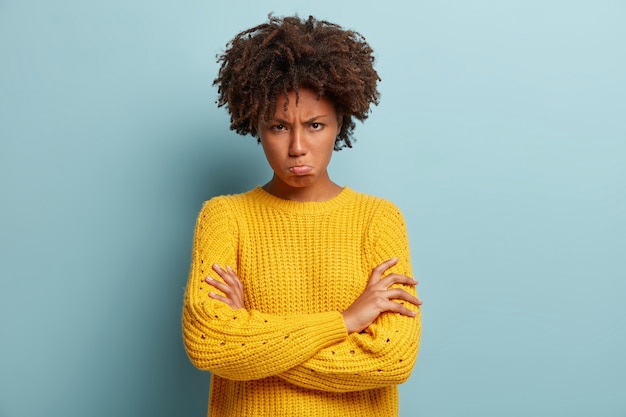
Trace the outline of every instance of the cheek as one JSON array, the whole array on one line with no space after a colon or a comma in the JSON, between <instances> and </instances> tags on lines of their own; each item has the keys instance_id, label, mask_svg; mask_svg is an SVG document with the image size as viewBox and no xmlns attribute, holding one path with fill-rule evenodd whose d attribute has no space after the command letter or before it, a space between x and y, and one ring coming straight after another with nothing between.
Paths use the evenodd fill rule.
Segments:
<instances>
[{"instance_id":1,"label":"cheek","mask_svg":"<svg viewBox=\"0 0 626 417\"><path fill-rule=\"evenodd\" d=\"M318 148L318 154L320 159L320 163L323 160L327 166L330 161L334 152L334 139L331 141L326 142L323 147Z\"/></svg>"},{"instance_id":2,"label":"cheek","mask_svg":"<svg viewBox=\"0 0 626 417\"><path fill-rule=\"evenodd\" d=\"M280 150L278 147L269 145L261 140L261 144L267 161L269 165L273 167L279 163L280 157Z\"/></svg>"},{"instance_id":3,"label":"cheek","mask_svg":"<svg viewBox=\"0 0 626 417\"><path fill-rule=\"evenodd\" d=\"M326 146L327 148L331 154L334 152L334 148L335 146L336 140L340 131L339 127L337 130L337 133L331 137L329 137Z\"/></svg>"}]
</instances>

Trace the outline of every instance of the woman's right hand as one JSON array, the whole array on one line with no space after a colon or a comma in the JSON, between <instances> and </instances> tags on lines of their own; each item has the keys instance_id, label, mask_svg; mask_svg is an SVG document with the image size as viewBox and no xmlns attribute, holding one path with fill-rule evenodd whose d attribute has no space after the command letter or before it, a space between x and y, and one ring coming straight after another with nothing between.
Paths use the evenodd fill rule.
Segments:
<instances>
[{"instance_id":1,"label":"woman's right hand","mask_svg":"<svg viewBox=\"0 0 626 417\"><path fill-rule=\"evenodd\" d=\"M348 333L360 332L366 328L383 312L392 312L410 317L414 317L417 314L400 303L392 300L403 300L417 306L421 305L422 301L401 288L388 288L395 284L409 285L414 286L419 282L407 276L392 273L381 279L383 273L397 263L399 259L395 258L384 262L373 269L370 275L366 288L360 296L342 313Z\"/></svg>"},{"instance_id":2,"label":"woman's right hand","mask_svg":"<svg viewBox=\"0 0 626 417\"><path fill-rule=\"evenodd\" d=\"M204 280L210 285L224 293L224 296L219 295L214 292L209 292L209 297L220 301L228 305L233 309L245 308L244 299L244 287L237 275L230 266L226 266L226 269L222 269L218 264L214 264L212 268L225 282L221 282L209 277Z\"/></svg>"}]
</instances>

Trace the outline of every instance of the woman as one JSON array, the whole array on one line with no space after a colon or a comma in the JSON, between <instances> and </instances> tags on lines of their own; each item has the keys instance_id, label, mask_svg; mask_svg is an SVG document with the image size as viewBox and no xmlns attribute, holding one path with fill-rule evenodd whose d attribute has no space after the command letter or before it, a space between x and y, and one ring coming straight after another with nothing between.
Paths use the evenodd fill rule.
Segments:
<instances>
[{"instance_id":1,"label":"woman","mask_svg":"<svg viewBox=\"0 0 626 417\"><path fill-rule=\"evenodd\" d=\"M311 17L304 21L296 17L270 18L268 22L236 35L220 58L221 68L215 83L219 88L219 106L226 106L231 116L231 129L257 137L274 174L269 182L244 194L216 197L205 203L197 219L191 269L185 296L183 316L183 332L187 353L196 367L212 372L209 416L389 416L399 414L397 385L408 379L417 355L420 333L419 299L415 295L416 280L412 279L407 236L402 214L392 203L342 187L331 181L327 169L333 151L352 146L353 119L366 120L371 103L378 104L377 74L373 67L372 49L359 34Z\"/></svg>"}]
</instances>

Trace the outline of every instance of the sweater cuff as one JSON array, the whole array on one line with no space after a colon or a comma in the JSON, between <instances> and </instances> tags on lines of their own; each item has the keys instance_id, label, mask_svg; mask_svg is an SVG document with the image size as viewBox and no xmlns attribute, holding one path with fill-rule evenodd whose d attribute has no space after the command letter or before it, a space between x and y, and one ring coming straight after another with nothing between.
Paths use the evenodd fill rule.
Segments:
<instances>
[{"instance_id":1,"label":"sweater cuff","mask_svg":"<svg viewBox=\"0 0 626 417\"><path fill-rule=\"evenodd\" d=\"M311 318L310 327L308 328L309 334L308 334L311 345L316 346L326 347L344 340L348 337L348 334L343 317L340 312L327 312L314 314Z\"/></svg>"}]
</instances>

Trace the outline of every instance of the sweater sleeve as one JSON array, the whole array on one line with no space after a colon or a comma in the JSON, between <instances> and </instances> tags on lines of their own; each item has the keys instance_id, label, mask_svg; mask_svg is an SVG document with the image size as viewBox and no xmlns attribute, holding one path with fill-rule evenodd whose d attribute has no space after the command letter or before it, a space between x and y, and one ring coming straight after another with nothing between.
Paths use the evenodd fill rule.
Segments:
<instances>
[{"instance_id":1,"label":"sweater sleeve","mask_svg":"<svg viewBox=\"0 0 626 417\"><path fill-rule=\"evenodd\" d=\"M187 355L197 368L210 371L224 378L235 380L253 380L279 374L305 361L322 349L345 339L348 335L340 312L326 312L313 314L284 316L265 314L259 311L242 309L234 310L227 305L208 296L209 291L217 291L204 281L209 274L215 279L221 279L210 269L213 264L237 266L238 227L226 200L222 196L206 202L198 217L195 230L191 266L185 294L182 319L183 335Z\"/></svg>"},{"instance_id":2,"label":"sweater sleeve","mask_svg":"<svg viewBox=\"0 0 626 417\"><path fill-rule=\"evenodd\" d=\"M317 353L300 364L278 375L285 380L303 388L337 392L345 392L370 389L399 384L405 382L409 377L417 357L421 331L421 316L419 308L408 303L401 302L418 314L413 318L389 312L383 314L363 332L351 334L348 338L331 346L320 349ZM402 213L392 204L384 200L366 235L365 259L372 268L384 261L396 257L400 258L398 262L390 271L412 277L407 233ZM416 295L414 287L400 286L412 294Z\"/></svg>"}]
</instances>

